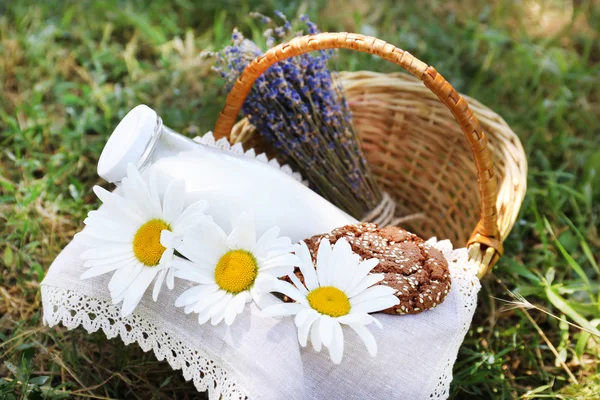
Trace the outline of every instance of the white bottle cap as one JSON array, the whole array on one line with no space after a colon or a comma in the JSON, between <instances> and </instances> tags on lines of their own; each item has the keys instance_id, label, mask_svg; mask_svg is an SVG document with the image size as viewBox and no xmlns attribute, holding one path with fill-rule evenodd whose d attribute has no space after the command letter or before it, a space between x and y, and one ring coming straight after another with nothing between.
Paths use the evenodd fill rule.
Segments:
<instances>
[{"instance_id":1,"label":"white bottle cap","mask_svg":"<svg viewBox=\"0 0 600 400\"><path fill-rule=\"evenodd\" d=\"M132 162L135 166L143 155L155 132L158 122L158 116L156 112L146 105L141 104L132 109L119 123L109 138L100 156L97 169L98 175L107 181L112 183L120 181L126 176L127 165Z\"/></svg>"}]
</instances>

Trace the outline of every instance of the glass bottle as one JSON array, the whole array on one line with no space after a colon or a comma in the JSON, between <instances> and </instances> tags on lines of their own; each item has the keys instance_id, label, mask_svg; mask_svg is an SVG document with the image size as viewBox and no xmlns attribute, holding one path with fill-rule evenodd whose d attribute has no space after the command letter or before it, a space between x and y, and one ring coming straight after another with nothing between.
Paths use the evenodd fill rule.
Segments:
<instances>
[{"instance_id":1,"label":"glass bottle","mask_svg":"<svg viewBox=\"0 0 600 400\"><path fill-rule=\"evenodd\" d=\"M171 179L183 179L186 184L186 203L191 203L200 199L207 200L209 204L208 214L226 231L233 216L241 212L251 212L254 216L257 230L259 234L274 226L280 226L281 234L297 241L314 235L328 232L337 227L358 222L356 220L278 168L253 157L198 143L168 128L154 110L144 105L139 105L130 111L118 125L109 139L100 157L97 173L104 179L116 184L125 177L128 163L134 163L143 174L151 168L156 169L160 192Z\"/></svg>"}]
</instances>

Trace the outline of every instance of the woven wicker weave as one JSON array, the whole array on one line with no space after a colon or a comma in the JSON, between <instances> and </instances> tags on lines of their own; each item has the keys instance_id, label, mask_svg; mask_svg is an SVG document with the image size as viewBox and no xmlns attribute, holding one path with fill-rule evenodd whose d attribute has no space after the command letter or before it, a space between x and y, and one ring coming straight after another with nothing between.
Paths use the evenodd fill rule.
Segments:
<instances>
[{"instance_id":1,"label":"woven wicker weave","mask_svg":"<svg viewBox=\"0 0 600 400\"><path fill-rule=\"evenodd\" d=\"M248 66L231 91L215 128L215 137L229 136L232 141L248 141L254 131L245 119L233 127L242 104L255 79L275 62L308 51L331 48L349 48L378 55L403 67L417 78L404 74L382 74L370 72L342 73L341 78L363 149L380 184L397 202L397 216L422 213L423 217L404 223L404 227L424 237L434 236L451 239L454 244L466 243L472 258L480 263L480 278L492 267L502 253L502 244L515 222L525 193L527 165L523 149L519 140L502 118L475 100L458 94L440 74L408 53L375 38L346 33L325 33L297 38L271 49Z\"/></svg>"}]
</instances>

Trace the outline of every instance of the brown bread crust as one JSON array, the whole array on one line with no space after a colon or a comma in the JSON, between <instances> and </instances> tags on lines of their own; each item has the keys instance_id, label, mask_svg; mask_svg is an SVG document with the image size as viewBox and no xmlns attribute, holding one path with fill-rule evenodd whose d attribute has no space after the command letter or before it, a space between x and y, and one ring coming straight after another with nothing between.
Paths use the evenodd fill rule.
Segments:
<instances>
[{"instance_id":1,"label":"brown bread crust","mask_svg":"<svg viewBox=\"0 0 600 400\"><path fill-rule=\"evenodd\" d=\"M400 304L382 312L395 315L414 314L431 309L443 302L450 290L451 280L447 260L438 250L426 244L424 240L413 234L399 227L392 227L378 228L377 224L367 223L354 224L338 228L327 234L317 235L305 240L314 261L318 252L318 247L322 239L327 238L332 245L341 238L345 238L351 246L354 252L360 255L362 259L378 258L380 262L371 272L376 273L382 273L386 276L380 283L396 289L395 295L399 298ZM296 275L302 280L301 272L296 268Z\"/></svg>"}]
</instances>

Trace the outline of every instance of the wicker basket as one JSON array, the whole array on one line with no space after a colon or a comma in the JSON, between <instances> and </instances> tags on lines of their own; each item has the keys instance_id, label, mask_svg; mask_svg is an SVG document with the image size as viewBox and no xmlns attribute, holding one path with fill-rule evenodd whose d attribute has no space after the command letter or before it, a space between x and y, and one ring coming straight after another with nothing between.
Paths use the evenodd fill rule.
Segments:
<instances>
[{"instance_id":1,"label":"wicker basket","mask_svg":"<svg viewBox=\"0 0 600 400\"><path fill-rule=\"evenodd\" d=\"M475 100L461 95L433 68L420 61L410 54L376 38L347 33L324 33L300 37L271 49L248 65L232 89L215 127L215 138L229 136L232 141L248 141L255 131L244 119L234 127L239 111L256 78L277 61L314 50L337 48L346 48L377 55L401 66L413 75L364 72L347 72L340 74L362 147L380 184L395 199L397 216L421 213L424 217L407 222L404 227L424 237L449 238L455 245L466 243L470 256L480 264L479 276L483 278L503 252L502 242L508 235L517 217L526 189L527 162L520 140L502 118Z\"/></svg>"}]
</instances>

